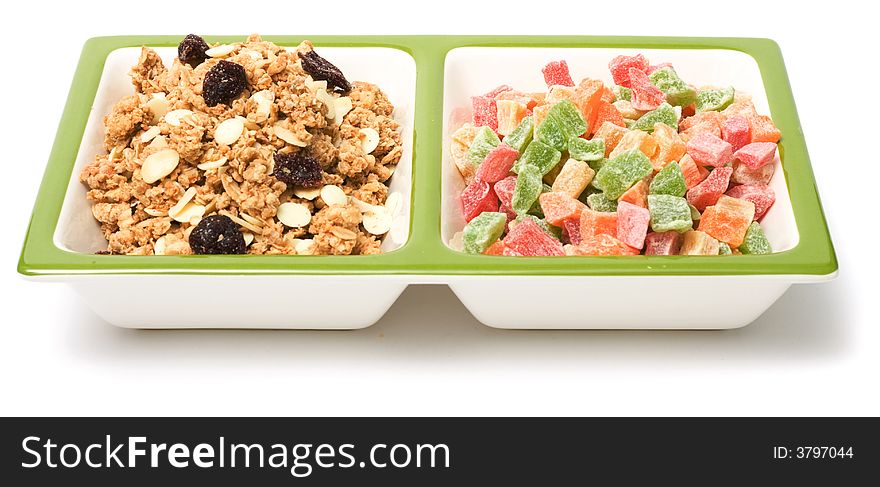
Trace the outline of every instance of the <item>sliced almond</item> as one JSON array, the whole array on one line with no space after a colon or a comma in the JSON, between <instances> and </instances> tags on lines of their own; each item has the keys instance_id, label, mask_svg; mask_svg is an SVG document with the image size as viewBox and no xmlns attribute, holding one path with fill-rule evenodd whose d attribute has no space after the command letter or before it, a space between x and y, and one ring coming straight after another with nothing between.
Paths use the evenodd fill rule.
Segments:
<instances>
[{"instance_id":1,"label":"sliced almond","mask_svg":"<svg viewBox=\"0 0 880 487\"><path fill-rule=\"evenodd\" d=\"M258 117L268 118L271 113L271 105L275 98L274 93L270 90L263 90L253 94L251 98L257 105L255 112Z\"/></svg>"},{"instance_id":2,"label":"sliced almond","mask_svg":"<svg viewBox=\"0 0 880 487\"><path fill-rule=\"evenodd\" d=\"M168 147L168 143L165 136L157 136L149 143L149 147L156 148L164 148Z\"/></svg>"},{"instance_id":3,"label":"sliced almond","mask_svg":"<svg viewBox=\"0 0 880 487\"><path fill-rule=\"evenodd\" d=\"M229 158L223 156L218 159L214 161L198 164L197 168L201 170L206 170L217 169L225 165Z\"/></svg>"},{"instance_id":4,"label":"sliced almond","mask_svg":"<svg viewBox=\"0 0 880 487\"><path fill-rule=\"evenodd\" d=\"M166 98L165 93L159 92L153 94L151 99L145 103L146 108L148 109L153 116L153 123L158 123L168 112L170 108L170 104Z\"/></svg>"},{"instance_id":5,"label":"sliced almond","mask_svg":"<svg viewBox=\"0 0 880 487\"><path fill-rule=\"evenodd\" d=\"M163 236L159 238L158 238L154 244L154 255L164 255L165 253L165 237Z\"/></svg>"},{"instance_id":6,"label":"sliced almond","mask_svg":"<svg viewBox=\"0 0 880 487\"><path fill-rule=\"evenodd\" d=\"M320 101L327 107L327 111L325 115L326 119L332 120L336 117L335 100L325 89L319 89L316 93L316 98Z\"/></svg>"},{"instance_id":7,"label":"sliced almond","mask_svg":"<svg viewBox=\"0 0 880 487\"><path fill-rule=\"evenodd\" d=\"M321 188L310 188L296 187L293 192L295 196L311 201L318 197L321 192Z\"/></svg>"},{"instance_id":8,"label":"sliced almond","mask_svg":"<svg viewBox=\"0 0 880 487\"><path fill-rule=\"evenodd\" d=\"M304 255L310 255L314 253L314 239L295 239L295 249L297 254Z\"/></svg>"},{"instance_id":9,"label":"sliced almond","mask_svg":"<svg viewBox=\"0 0 880 487\"><path fill-rule=\"evenodd\" d=\"M183 223L188 222L192 224L197 224L193 220L200 219L205 215L205 207L194 203L189 203L178 212L173 218L176 221Z\"/></svg>"},{"instance_id":10,"label":"sliced almond","mask_svg":"<svg viewBox=\"0 0 880 487\"><path fill-rule=\"evenodd\" d=\"M264 227L265 223L257 218L247 213L246 213L241 212L239 216L246 221L254 225L260 227Z\"/></svg>"},{"instance_id":11,"label":"sliced almond","mask_svg":"<svg viewBox=\"0 0 880 487\"><path fill-rule=\"evenodd\" d=\"M352 197L351 200L354 205L363 213L372 212L383 211L384 209L382 206L372 205L356 198Z\"/></svg>"},{"instance_id":12,"label":"sliced almond","mask_svg":"<svg viewBox=\"0 0 880 487\"><path fill-rule=\"evenodd\" d=\"M276 137L292 145L299 147L306 147L309 145L297 138L293 132L279 124L274 124L273 129Z\"/></svg>"},{"instance_id":13,"label":"sliced almond","mask_svg":"<svg viewBox=\"0 0 880 487\"><path fill-rule=\"evenodd\" d=\"M290 202L279 205L277 212L277 217L280 222L289 227L294 228L300 228L309 224L311 220L311 214L308 208L301 204Z\"/></svg>"},{"instance_id":14,"label":"sliced almond","mask_svg":"<svg viewBox=\"0 0 880 487\"><path fill-rule=\"evenodd\" d=\"M344 118L353 108L353 104L350 98L346 96L335 98L335 120L337 124L341 124Z\"/></svg>"},{"instance_id":15,"label":"sliced almond","mask_svg":"<svg viewBox=\"0 0 880 487\"><path fill-rule=\"evenodd\" d=\"M257 51L250 49L244 49L240 52L247 55L252 58L251 59L255 60L259 60L263 57L261 53Z\"/></svg>"},{"instance_id":16,"label":"sliced almond","mask_svg":"<svg viewBox=\"0 0 880 487\"><path fill-rule=\"evenodd\" d=\"M262 228L255 226L240 218L228 211L224 210L219 213L228 217L235 223L248 230L257 234L262 234Z\"/></svg>"},{"instance_id":17,"label":"sliced almond","mask_svg":"<svg viewBox=\"0 0 880 487\"><path fill-rule=\"evenodd\" d=\"M167 215L167 212L165 211L152 208L145 208L144 211L147 214L154 217L162 217Z\"/></svg>"},{"instance_id":18,"label":"sliced almond","mask_svg":"<svg viewBox=\"0 0 880 487\"><path fill-rule=\"evenodd\" d=\"M353 231L343 227L335 226L331 228L330 232L337 237L343 240L354 240L357 238L357 234Z\"/></svg>"},{"instance_id":19,"label":"sliced almond","mask_svg":"<svg viewBox=\"0 0 880 487\"><path fill-rule=\"evenodd\" d=\"M389 231L393 220L390 214L386 211L381 211L377 212L369 212L364 214L362 222L365 229L370 233L374 235L383 235Z\"/></svg>"},{"instance_id":20,"label":"sliced almond","mask_svg":"<svg viewBox=\"0 0 880 487\"><path fill-rule=\"evenodd\" d=\"M152 184L173 172L179 163L179 155L174 149L164 149L148 156L145 160L141 168L141 177L147 184Z\"/></svg>"},{"instance_id":21,"label":"sliced almond","mask_svg":"<svg viewBox=\"0 0 880 487\"><path fill-rule=\"evenodd\" d=\"M244 120L240 117L234 117L226 120L217 125L214 135L214 140L219 144L228 146L234 144L241 136L244 130Z\"/></svg>"},{"instance_id":22,"label":"sliced almond","mask_svg":"<svg viewBox=\"0 0 880 487\"><path fill-rule=\"evenodd\" d=\"M367 154L371 154L377 147L380 139L379 134L375 129L369 127L360 129L360 139L361 137L363 151Z\"/></svg>"},{"instance_id":23,"label":"sliced almond","mask_svg":"<svg viewBox=\"0 0 880 487\"><path fill-rule=\"evenodd\" d=\"M401 193L397 192L393 192L388 195L385 204L385 208L389 215L393 216L392 217L397 215L401 209L403 200Z\"/></svg>"},{"instance_id":24,"label":"sliced almond","mask_svg":"<svg viewBox=\"0 0 880 487\"><path fill-rule=\"evenodd\" d=\"M205 51L206 55L212 58L221 58L226 57L237 49L237 46L233 45L220 45L209 49Z\"/></svg>"},{"instance_id":25,"label":"sliced almond","mask_svg":"<svg viewBox=\"0 0 880 487\"><path fill-rule=\"evenodd\" d=\"M187 117L193 114L192 110L184 109L178 109L167 112L164 116L164 119L167 124L174 126L179 126L185 117Z\"/></svg>"},{"instance_id":26,"label":"sliced almond","mask_svg":"<svg viewBox=\"0 0 880 487\"><path fill-rule=\"evenodd\" d=\"M255 236L253 233L249 232L242 232L242 235L244 239L246 247L247 246L249 246L254 240Z\"/></svg>"},{"instance_id":27,"label":"sliced almond","mask_svg":"<svg viewBox=\"0 0 880 487\"><path fill-rule=\"evenodd\" d=\"M148 129L141 134L140 139L142 143L147 143L154 139L156 136L160 135L161 131L158 126L153 126Z\"/></svg>"},{"instance_id":28,"label":"sliced almond","mask_svg":"<svg viewBox=\"0 0 880 487\"><path fill-rule=\"evenodd\" d=\"M320 191L321 198L327 206L338 205L346 205L348 202L348 197L340 187L333 185L325 185Z\"/></svg>"},{"instance_id":29,"label":"sliced almond","mask_svg":"<svg viewBox=\"0 0 880 487\"><path fill-rule=\"evenodd\" d=\"M184 193L180 200L173 206L168 210L168 216L178 221L188 221L188 219L184 220L178 220L177 216L184 208L197 194L197 189L194 187L189 187Z\"/></svg>"},{"instance_id":30,"label":"sliced almond","mask_svg":"<svg viewBox=\"0 0 880 487\"><path fill-rule=\"evenodd\" d=\"M328 84L326 80L322 80L316 81L311 76L307 76L304 83L310 90L315 91L324 90L326 91Z\"/></svg>"}]
</instances>

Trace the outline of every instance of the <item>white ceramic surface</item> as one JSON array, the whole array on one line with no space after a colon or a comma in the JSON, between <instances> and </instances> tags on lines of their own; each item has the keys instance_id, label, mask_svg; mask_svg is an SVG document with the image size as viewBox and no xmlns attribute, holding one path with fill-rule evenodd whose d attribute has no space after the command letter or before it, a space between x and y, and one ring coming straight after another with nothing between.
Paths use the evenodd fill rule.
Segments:
<instances>
[{"instance_id":1,"label":"white ceramic surface","mask_svg":"<svg viewBox=\"0 0 880 487\"><path fill-rule=\"evenodd\" d=\"M449 150L450 136L462 123L470 119L470 97L485 93L504 83L522 91L547 91L541 69L549 61L566 60L575 83L586 77L603 80L609 86L613 84L607 63L617 55L633 55L641 52L654 64L670 61L682 78L693 85L733 86L739 91L751 95L756 108L761 114L770 114L769 105L758 65L752 57L740 51L711 49L636 49L600 48L504 48L467 47L451 50L446 57L444 89L444 142L442 184L442 238L447 245L454 234L462 229L465 223L461 215L459 195L464 188L464 181L452 162ZM777 200L761 222L767 236L775 251L789 250L797 245L799 237L780 160L777 153L776 170L770 185L775 190Z\"/></svg>"}]
</instances>

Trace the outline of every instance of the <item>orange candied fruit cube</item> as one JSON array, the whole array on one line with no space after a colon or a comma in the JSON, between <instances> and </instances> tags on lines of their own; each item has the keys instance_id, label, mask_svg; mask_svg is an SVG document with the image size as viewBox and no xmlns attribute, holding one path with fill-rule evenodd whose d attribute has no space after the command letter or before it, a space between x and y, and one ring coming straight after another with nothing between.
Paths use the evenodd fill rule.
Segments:
<instances>
[{"instance_id":1,"label":"orange candied fruit cube","mask_svg":"<svg viewBox=\"0 0 880 487\"><path fill-rule=\"evenodd\" d=\"M749 118L752 137L750 142L767 142L778 143L781 137L781 133L774 123L771 118L765 115L758 115Z\"/></svg>"},{"instance_id":2,"label":"orange candied fruit cube","mask_svg":"<svg viewBox=\"0 0 880 487\"><path fill-rule=\"evenodd\" d=\"M722 195L715 205L707 207L701 217L698 229L716 239L726 243L737 249L743 242L746 233L754 218L755 207L752 202L745 200Z\"/></svg>"},{"instance_id":3,"label":"orange candied fruit cube","mask_svg":"<svg viewBox=\"0 0 880 487\"><path fill-rule=\"evenodd\" d=\"M618 217L616 212L599 212L586 208L580 213L580 233L582 238L595 235L606 234L615 237L617 236Z\"/></svg>"},{"instance_id":4,"label":"orange candied fruit cube","mask_svg":"<svg viewBox=\"0 0 880 487\"><path fill-rule=\"evenodd\" d=\"M625 134L629 132L629 129L614 124L609 122L604 122L594 134L594 138L598 137L603 139L605 143L605 157L609 157L610 153L614 150Z\"/></svg>"},{"instance_id":5,"label":"orange candied fruit cube","mask_svg":"<svg viewBox=\"0 0 880 487\"><path fill-rule=\"evenodd\" d=\"M649 189L649 184L644 178L635 184L622 194L618 199L619 202L626 202L643 208L647 208L647 197Z\"/></svg>"},{"instance_id":6,"label":"orange candied fruit cube","mask_svg":"<svg viewBox=\"0 0 880 487\"><path fill-rule=\"evenodd\" d=\"M691 156L686 154L680 159L679 164L684 176L687 189L690 189L702 182L709 175L709 171L695 162Z\"/></svg>"}]
</instances>

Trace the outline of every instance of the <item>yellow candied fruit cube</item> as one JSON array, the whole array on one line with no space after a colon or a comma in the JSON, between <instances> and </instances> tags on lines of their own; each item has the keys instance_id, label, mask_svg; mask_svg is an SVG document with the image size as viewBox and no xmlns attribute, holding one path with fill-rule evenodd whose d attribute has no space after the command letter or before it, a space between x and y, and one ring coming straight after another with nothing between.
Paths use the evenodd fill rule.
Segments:
<instances>
[{"instance_id":1,"label":"yellow candied fruit cube","mask_svg":"<svg viewBox=\"0 0 880 487\"><path fill-rule=\"evenodd\" d=\"M680 251L680 255L718 255L720 246L719 241L710 236L704 232L696 230L690 230L684 234L683 242Z\"/></svg>"},{"instance_id":2,"label":"yellow candied fruit cube","mask_svg":"<svg viewBox=\"0 0 880 487\"><path fill-rule=\"evenodd\" d=\"M545 104L551 105L563 100L574 100L575 94L575 88L561 85L553 85L549 90L545 98Z\"/></svg>"},{"instance_id":3,"label":"yellow candied fruit cube","mask_svg":"<svg viewBox=\"0 0 880 487\"><path fill-rule=\"evenodd\" d=\"M630 101L626 100L619 100L613 103L613 105L620 113L623 118L628 119L635 120L639 118L647 112L635 109Z\"/></svg>"},{"instance_id":4,"label":"yellow candied fruit cube","mask_svg":"<svg viewBox=\"0 0 880 487\"><path fill-rule=\"evenodd\" d=\"M609 157L613 158L622 153L634 149L638 149L649 158L653 158L659 149L657 141L648 133L640 130L629 130L619 141Z\"/></svg>"},{"instance_id":5,"label":"yellow candied fruit cube","mask_svg":"<svg viewBox=\"0 0 880 487\"><path fill-rule=\"evenodd\" d=\"M497 108L498 134L502 136L510 134L520 123L527 113L527 106L519 102L511 100L498 100L496 103Z\"/></svg>"},{"instance_id":6,"label":"yellow candied fruit cube","mask_svg":"<svg viewBox=\"0 0 880 487\"><path fill-rule=\"evenodd\" d=\"M475 169L468 159L467 154L468 150L474 139L478 129L469 123L466 123L454 132L451 137L450 146L450 150L453 162L466 182L472 180L475 174Z\"/></svg>"},{"instance_id":7,"label":"yellow candied fruit cube","mask_svg":"<svg viewBox=\"0 0 880 487\"><path fill-rule=\"evenodd\" d=\"M537 129L546 117L552 105L541 105L537 106L533 109L532 117L534 129Z\"/></svg>"},{"instance_id":8,"label":"yellow candied fruit cube","mask_svg":"<svg viewBox=\"0 0 880 487\"><path fill-rule=\"evenodd\" d=\"M677 162L687 153L687 147L685 143L678 134L676 130L663 123L656 123L654 127L654 131L652 136L658 144L658 151L651 160L654 169L658 171L671 162Z\"/></svg>"},{"instance_id":9,"label":"yellow candied fruit cube","mask_svg":"<svg viewBox=\"0 0 880 487\"><path fill-rule=\"evenodd\" d=\"M562 167L559 173L553 182L552 187L552 192L563 192L577 199L590 183L595 175L595 171L585 162L572 159L568 159Z\"/></svg>"},{"instance_id":10,"label":"yellow candied fruit cube","mask_svg":"<svg viewBox=\"0 0 880 487\"><path fill-rule=\"evenodd\" d=\"M614 150L625 134L629 132L629 129L614 124L606 121L599 128L594 134L592 138L600 138L604 140L605 146L605 156L609 157L610 153Z\"/></svg>"}]
</instances>

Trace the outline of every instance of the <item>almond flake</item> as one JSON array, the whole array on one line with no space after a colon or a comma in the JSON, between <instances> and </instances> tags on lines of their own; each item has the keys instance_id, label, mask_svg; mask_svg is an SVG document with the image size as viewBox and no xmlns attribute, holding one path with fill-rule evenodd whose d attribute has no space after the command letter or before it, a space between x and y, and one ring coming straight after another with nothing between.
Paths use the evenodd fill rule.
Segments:
<instances>
[{"instance_id":1,"label":"almond flake","mask_svg":"<svg viewBox=\"0 0 880 487\"><path fill-rule=\"evenodd\" d=\"M201 170L206 170L217 169L225 165L228 160L224 155L215 161L198 164L197 168Z\"/></svg>"},{"instance_id":2,"label":"almond flake","mask_svg":"<svg viewBox=\"0 0 880 487\"><path fill-rule=\"evenodd\" d=\"M330 229L332 234L339 238L343 240L354 240L357 238L357 234L351 230L343 227L335 226Z\"/></svg>"},{"instance_id":3,"label":"almond flake","mask_svg":"<svg viewBox=\"0 0 880 487\"><path fill-rule=\"evenodd\" d=\"M296 187L293 192L296 197L304 199L311 201L319 196L322 188L310 188Z\"/></svg>"},{"instance_id":4,"label":"almond flake","mask_svg":"<svg viewBox=\"0 0 880 487\"><path fill-rule=\"evenodd\" d=\"M177 215L173 217L174 220L183 223L188 222L194 224L193 219L200 219L205 213L205 207L194 203L189 203L177 213Z\"/></svg>"},{"instance_id":5,"label":"almond flake","mask_svg":"<svg viewBox=\"0 0 880 487\"><path fill-rule=\"evenodd\" d=\"M245 245L248 246L253 242L255 237L253 233L249 232L242 232L243 237L245 242Z\"/></svg>"},{"instance_id":6,"label":"almond flake","mask_svg":"<svg viewBox=\"0 0 880 487\"><path fill-rule=\"evenodd\" d=\"M142 143L148 143L161 133L161 129L157 126L153 126L147 130L142 133L140 139Z\"/></svg>"},{"instance_id":7,"label":"almond flake","mask_svg":"<svg viewBox=\"0 0 880 487\"><path fill-rule=\"evenodd\" d=\"M340 187L333 185L325 185L320 191L321 198L327 206L338 205L346 205L348 202L348 197Z\"/></svg>"},{"instance_id":8,"label":"almond flake","mask_svg":"<svg viewBox=\"0 0 880 487\"><path fill-rule=\"evenodd\" d=\"M351 201L362 213L382 211L385 209L380 206L370 204L356 198L352 197Z\"/></svg>"},{"instance_id":9,"label":"almond flake","mask_svg":"<svg viewBox=\"0 0 880 487\"><path fill-rule=\"evenodd\" d=\"M168 210L168 216L169 216L177 221L182 222L188 221L190 219L178 219L178 216L190 201L195 197L197 193L197 189L194 187L189 187L184 193L180 200L173 206Z\"/></svg>"},{"instance_id":10,"label":"almond flake","mask_svg":"<svg viewBox=\"0 0 880 487\"><path fill-rule=\"evenodd\" d=\"M147 157L141 167L141 177L147 184L152 184L173 172L179 163L179 155L174 149L164 149Z\"/></svg>"},{"instance_id":11,"label":"almond flake","mask_svg":"<svg viewBox=\"0 0 880 487\"><path fill-rule=\"evenodd\" d=\"M151 99L144 104L153 116L153 123L158 123L168 112L170 108L170 104L166 98L164 93L154 93Z\"/></svg>"},{"instance_id":12,"label":"almond flake","mask_svg":"<svg viewBox=\"0 0 880 487\"><path fill-rule=\"evenodd\" d=\"M218 144L228 146L234 144L241 136L244 130L244 124L242 120L237 117L223 121L217 126L214 135L214 139Z\"/></svg>"},{"instance_id":13,"label":"almond flake","mask_svg":"<svg viewBox=\"0 0 880 487\"><path fill-rule=\"evenodd\" d=\"M337 124L341 124L344 118L353 108L353 104L350 98L346 96L335 98L335 120Z\"/></svg>"},{"instance_id":14,"label":"almond flake","mask_svg":"<svg viewBox=\"0 0 880 487\"><path fill-rule=\"evenodd\" d=\"M299 147L306 147L309 145L302 141L295 136L293 132L279 124L274 124L273 129L276 137L292 145Z\"/></svg>"},{"instance_id":15,"label":"almond flake","mask_svg":"<svg viewBox=\"0 0 880 487\"><path fill-rule=\"evenodd\" d=\"M144 211L147 214L153 217L162 217L167 215L167 212L165 211L152 208L145 208Z\"/></svg>"},{"instance_id":16,"label":"almond flake","mask_svg":"<svg viewBox=\"0 0 880 487\"><path fill-rule=\"evenodd\" d=\"M379 134L375 129L371 128L361 128L360 131L360 136L362 143L362 147L365 154L370 154L377 148L380 139Z\"/></svg>"},{"instance_id":17,"label":"almond flake","mask_svg":"<svg viewBox=\"0 0 880 487\"><path fill-rule=\"evenodd\" d=\"M316 93L316 98L320 101L327 107L327 111L325 115L326 119L332 120L336 117L335 100L332 96L327 93L326 89L319 89Z\"/></svg>"},{"instance_id":18,"label":"almond flake","mask_svg":"<svg viewBox=\"0 0 880 487\"><path fill-rule=\"evenodd\" d=\"M262 227L266 224L264 222L246 213L240 213L239 216L246 221L258 227Z\"/></svg>"},{"instance_id":19,"label":"almond flake","mask_svg":"<svg viewBox=\"0 0 880 487\"><path fill-rule=\"evenodd\" d=\"M165 255L165 237L163 236L159 238L158 238L154 244L154 255Z\"/></svg>"},{"instance_id":20,"label":"almond flake","mask_svg":"<svg viewBox=\"0 0 880 487\"><path fill-rule=\"evenodd\" d=\"M227 56L237 49L237 46L233 45L220 45L209 49L205 51L205 54L212 58L222 58Z\"/></svg>"},{"instance_id":21,"label":"almond flake","mask_svg":"<svg viewBox=\"0 0 880 487\"><path fill-rule=\"evenodd\" d=\"M178 109L167 112L164 116L164 119L167 124L174 126L179 126L184 118L189 116L193 114L192 110L184 109Z\"/></svg>"},{"instance_id":22,"label":"almond flake","mask_svg":"<svg viewBox=\"0 0 880 487\"><path fill-rule=\"evenodd\" d=\"M401 211L403 199L401 193L397 192L393 192L388 195L385 204L385 208L389 215L395 216Z\"/></svg>"},{"instance_id":23,"label":"almond flake","mask_svg":"<svg viewBox=\"0 0 880 487\"><path fill-rule=\"evenodd\" d=\"M364 214L362 223L365 229L370 233L374 235L383 235L389 231L392 223L392 216L385 210L378 212L369 212Z\"/></svg>"},{"instance_id":24,"label":"almond flake","mask_svg":"<svg viewBox=\"0 0 880 487\"><path fill-rule=\"evenodd\" d=\"M300 228L309 224L311 220L311 214L308 208L301 204L290 202L281 204L278 208L276 216L280 222L289 227L294 228Z\"/></svg>"},{"instance_id":25,"label":"almond flake","mask_svg":"<svg viewBox=\"0 0 880 487\"><path fill-rule=\"evenodd\" d=\"M309 255L313 254L314 250L314 239L295 239L295 249L297 254L304 255Z\"/></svg>"}]
</instances>

